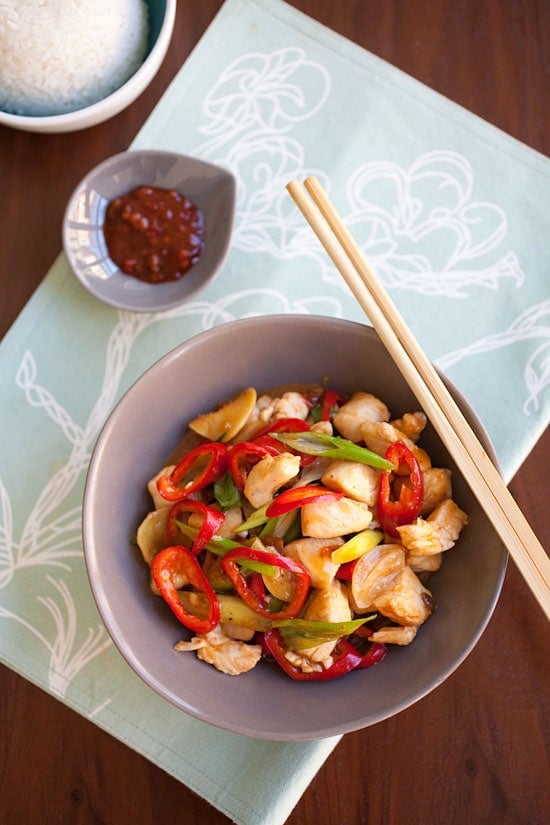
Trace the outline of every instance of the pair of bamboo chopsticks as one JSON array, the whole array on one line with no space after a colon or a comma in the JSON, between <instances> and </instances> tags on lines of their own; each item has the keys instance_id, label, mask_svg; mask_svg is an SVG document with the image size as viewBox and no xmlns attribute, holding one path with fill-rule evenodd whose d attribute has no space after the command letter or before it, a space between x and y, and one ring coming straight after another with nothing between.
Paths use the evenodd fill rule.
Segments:
<instances>
[{"instance_id":1,"label":"pair of bamboo chopsticks","mask_svg":"<svg viewBox=\"0 0 550 825\"><path fill-rule=\"evenodd\" d=\"M370 320L374 328L462 473L546 615L550 619L550 560L504 483L500 475L429 360L414 338L389 296L369 267L359 248L315 177L308 177L302 187L294 179L287 184L288 191Z\"/></svg>"}]
</instances>

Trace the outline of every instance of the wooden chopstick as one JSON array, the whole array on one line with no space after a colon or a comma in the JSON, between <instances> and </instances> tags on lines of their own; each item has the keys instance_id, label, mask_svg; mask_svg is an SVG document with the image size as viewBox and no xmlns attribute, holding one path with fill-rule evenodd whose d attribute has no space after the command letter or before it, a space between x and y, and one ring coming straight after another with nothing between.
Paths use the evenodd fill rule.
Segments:
<instances>
[{"instance_id":1,"label":"wooden chopstick","mask_svg":"<svg viewBox=\"0 0 550 825\"><path fill-rule=\"evenodd\" d=\"M315 177L308 177L302 186L294 179L287 184L288 191L370 320L374 328L465 478L547 617L550 618L550 560L505 484L502 478L431 363L417 342L384 288L369 267L361 251Z\"/></svg>"}]
</instances>

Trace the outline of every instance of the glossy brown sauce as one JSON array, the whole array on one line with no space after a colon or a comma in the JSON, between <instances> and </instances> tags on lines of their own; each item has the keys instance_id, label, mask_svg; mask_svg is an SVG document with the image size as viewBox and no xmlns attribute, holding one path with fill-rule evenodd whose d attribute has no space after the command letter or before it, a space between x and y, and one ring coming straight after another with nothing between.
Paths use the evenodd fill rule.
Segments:
<instances>
[{"instance_id":1,"label":"glossy brown sauce","mask_svg":"<svg viewBox=\"0 0 550 825\"><path fill-rule=\"evenodd\" d=\"M189 199L175 191L152 186L140 186L108 202L103 229L109 255L123 273L153 284L177 280L184 276L199 258L204 246L204 223L202 213Z\"/></svg>"}]
</instances>

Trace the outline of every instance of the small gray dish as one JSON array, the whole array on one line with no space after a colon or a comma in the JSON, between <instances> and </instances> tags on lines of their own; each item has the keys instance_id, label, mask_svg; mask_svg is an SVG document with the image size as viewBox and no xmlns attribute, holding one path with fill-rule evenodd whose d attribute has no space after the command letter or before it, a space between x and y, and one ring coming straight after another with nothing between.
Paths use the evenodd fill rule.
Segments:
<instances>
[{"instance_id":1,"label":"small gray dish","mask_svg":"<svg viewBox=\"0 0 550 825\"><path fill-rule=\"evenodd\" d=\"M63 245L70 266L80 281L95 297L116 308L139 312L150 312L167 310L193 298L213 280L219 272L229 251L234 219L236 195L236 179L228 170L196 158L166 151L140 150L120 153L99 164L77 186L66 207L63 223ZM205 229L205 246L197 263L179 280L160 284L150 284L124 274L109 257L103 232L105 213L109 201L140 185L149 185L176 190L191 200L203 213Z\"/></svg>"}]
</instances>

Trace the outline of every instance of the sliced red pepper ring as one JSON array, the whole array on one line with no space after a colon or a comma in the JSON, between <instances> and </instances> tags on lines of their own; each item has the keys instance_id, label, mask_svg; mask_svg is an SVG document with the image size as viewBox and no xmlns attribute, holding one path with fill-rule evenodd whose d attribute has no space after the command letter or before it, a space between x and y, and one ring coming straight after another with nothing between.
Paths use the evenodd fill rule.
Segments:
<instances>
[{"instance_id":1,"label":"sliced red pepper ring","mask_svg":"<svg viewBox=\"0 0 550 825\"><path fill-rule=\"evenodd\" d=\"M227 468L228 460L228 452L225 444L218 442L207 442L198 446L185 455L168 476L161 476L157 481L157 488L160 495L166 500L175 502L186 498L193 493L218 480L223 476Z\"/></svg>"},{"instance_id":2,"label":"sliced red pepper ring","mask_svg":"<svg viewBox=\"0 0 550 825\"><path fill-rule=\"evenodd\" d=\"M386 644L378 642L372 642L369 647L366 653L363 653L363 657L358 669L366 669L376 664L384 659L387 654L387 648ZM373 629L365 625L363 625L355 631L354 635L360 637L367 639L374 633Z\"/></svg>"},{"instance_id":3,"label":"sliced red pepper ring","mask_svg":"<svg viewBox=\"0 0 550 825\"><path fill-rule=\"evenodd\" d=\"M382 661L387 656L387 648L385 644L378 642L372 642L367 652L363 654L361 662L358 667L358 669L366 669L375 665Z\"/></svg>"},{"instance_id":4,"label":"sliced red pepper ring","mask_svg":"<svg viewBox=\"0 0 550 825\"><path fill-rule=\"evenodd\" d=\"M328 388L324 393L319 420L322 421L330 421L334 412L334 409L346 401L346 397L336 391Z\"/></svg>"},{"instance_id":5,"label":"sliced red pepper ring","mask_svg":"<svg viewBox=\"0 0 550 825\"><path fill-rule=\"evenodd\" d=\"M166 531L169 541L173 542L177 539L179 530L177 522L180 521L184 513L194 513L202 516L203 520L191 549L194 555L197 555L213 537L218 531L224 521L224 514L217 510L201 502L190 499L186 499L175 503L168 514Z\"/></svg>"},{"instance_id":6,"label":"sliced red pepper ring","mask_svg":"<svg viewBox=\"0 0 550 825\"><path fill-rule=\"evenodd\" d=\"M305 672L290 662L286 657L286 649L279 630L275 628L264 632L263 637L263 647L275 660L289 677L298 681L330 681L360 667L364 656L349 642L344 637L338 641L333 654L334 660L331 666L320 671Z\"/></svg>"},{"instance_id":7,"label":"sliced red pepper ring","mask_svg":"<svg viewBox=\"0 0 550 825\"><path fill-rule=\"evenodd\" d=\"M287 557L266 551L241 546L228 551L221 561L222 568L231 581L238 594L248 607L266 618L277 619L295 618L301 611L308 595L310 583L310 576L307 570L299 563ZM293 597L283 608L275 612L270 612L266 604L262 593L258 593L257 582L252 578L252 587L240 568L239 561L245 565L249 562L258 562L287 570L295 574L295 585Z\"/></svg>"},{"instance_id":8,"label":"sliced red pepper ring","mask_svg":"<svg viewBox=\"0 0 550 825\"><path fill-rule=\"evenodd\" d=\"M336 579L343 581L351 581L353 576L353 572L358 560L357 559L352 561L341 564L338 569L336 575Z\"/></svg>"},{"instance_id":9,"label":"sliced red pepper ring","mask_svg":"<svg viewBox=\"0 0 550 825\"><path fill-rule=\"evenodd\" d=\"M151 566L152 575L160 594L180 622L195 633L205 634L214 629L220 620L220 608L217 598L213 589L192 552L186 547L179 545L173 545L162 550L154 557ZM205 595L208 605L208 613L206 618L201 618L187 611L179 599L178 590L175 583L176 577L180 578L185 576L194 588Z\"/></svg>"},{"instance_id":10,"label":"sliced red pepper ring","mask_svg":"<svg viewBox=\"0 0 550 825\"><path fill-rule=\"evenodd\" d=\"M271 443L261 444L257 442L239 442L230 449L228 456L228 467L236 487L241 491L243 490L246 482L247 472L246 468L255 464L267 455L276 455L280 453L280 449L275 448ZM274 440L269 439L275 444Z\"/></svg>"},{"instance_id":11,"label":"sliced red pepper ring","mask_svg":"<svg viewBox=\"0 0 550 825\"><path fill-rule=\"evenodd\" d=\"M397 527L414 521L420 513L423 495L423 484L422 473L415 457L411 450L402 442L393 442L387 449L384 457L392 463L396 469L401 465L405 465L409 471L407 482L401 485L398 499L393 499L391 485L392 471L383 471L381 475L377 506L378 516L382 529L388 534L394 537L398 537Z\"/></svg>"},{"instance_id":12,"label":"sliced red pepper ring","mask_svg":"<svg viewBox=\"0 0 550 825\"><path fill-rule=\"evenodd\" d=\"M286 446L280 442L276 441L270 434L264 434L254 440L253 444L258 447L268 450L271 455L277 455L287 450Z\"/></svg>"},{"instance_id":13,"label":"sliced red pepper ring","mask_svg":"<svg viewBox=\"0 0 550 825\"><path fill-rule=\"evenodd\" d=\"M309 425L302 419L294 417L286 417L277 419L266 425L255 433L254 441L273 432L297 432L309 430ZM278 442L274 442L277 446L280 449Z\"/></svg>"},{"instance_id":14,"label":"sliced red pepper ring","mask_svg":"<svg viewBox=\"0 0 550 825\"><path fill-rule=\"evenodd\" d=\"M268 594L262 575L256 572L252 572L249 585L251 593L253 594L258 604L267 609L268 603Z\"/></svg>"},{"instance_id":15,"label":"sliced red pepper ring","mask_svg":"<svg viewBox=\"0 0 550 825\"><path fill-rule=\"evenodd\" d=\"M342 498L343 493L316 485L304 485L306 486L295 487L284 491L277 496L268 506L266 510L266 515L270 518L278 517L306 505L321 501L327 501Z\"/></svg>"}]
</instances>

